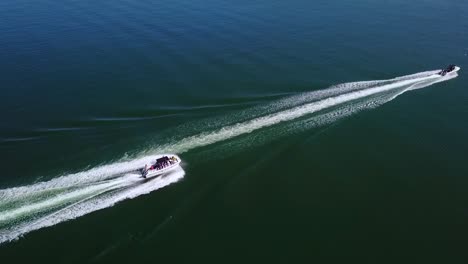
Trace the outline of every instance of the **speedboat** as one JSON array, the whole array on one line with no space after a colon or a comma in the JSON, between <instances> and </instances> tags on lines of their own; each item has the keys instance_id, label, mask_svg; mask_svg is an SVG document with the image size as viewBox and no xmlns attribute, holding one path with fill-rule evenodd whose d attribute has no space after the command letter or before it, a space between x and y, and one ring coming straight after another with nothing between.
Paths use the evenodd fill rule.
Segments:
<instances>
[{"instance_id":1,"label":"speedboat","mask_svg":"<svg viewBox=\"0 0 468 264\"><path fill-rule=\"evenodd\" d=\"M453 65L449 65L446 69L441 70L438 74L442 76L444 76L449 73L456 72L461 68L457 66L452 64Z\"/></svg>"},{"instance_id":2,"label":"speedboat","mask_svg":"<svg viewBox=\"0 0 468 264\"><path fill-rule=\"evenodd\" d=\"M171 171L175 169L180 166L181 159L176 155L167 155L159 157L155 161L155 163L148 165L147 163L144 168L142 168L139 170L143 178L158 176L162 175Z\"/></svg>"}]
</instances>

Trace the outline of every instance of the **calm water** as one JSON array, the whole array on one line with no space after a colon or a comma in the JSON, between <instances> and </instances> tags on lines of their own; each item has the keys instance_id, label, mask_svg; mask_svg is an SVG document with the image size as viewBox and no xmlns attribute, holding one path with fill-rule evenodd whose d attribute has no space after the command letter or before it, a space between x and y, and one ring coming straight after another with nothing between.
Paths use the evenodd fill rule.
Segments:
<instances>
[{"instance_id":1,"label":"calm water","mask_svg":"<svg viewBox=\"0 0 468 264\"><path fill-rule=\"evenodd\" d=\"M0 1L0 213L0 256L2 263L123 263L252 262L383 263L468 263L468 220L468 94L464 69L468 68L468 2L459 0L375 1L315 1L111 0L94 1L6 0ZM127 173L162 153L178 153L184 161L181 169L163 178L143 182ZM458 77L434 78L433 71L452 63L462 66Z\"/></svg>"}]
</instances>

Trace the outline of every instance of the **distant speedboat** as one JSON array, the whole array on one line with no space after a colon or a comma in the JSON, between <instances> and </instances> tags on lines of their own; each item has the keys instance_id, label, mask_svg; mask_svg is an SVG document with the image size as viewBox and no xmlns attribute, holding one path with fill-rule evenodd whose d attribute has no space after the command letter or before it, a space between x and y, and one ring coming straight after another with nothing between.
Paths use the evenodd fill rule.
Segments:
<instances>
[{"instance_id":1,"label":"distant speedboat","mask_svg":"<svg viewBox=\"0 0 468 264\"><path fill-rule=\"evenodd\" d=\"M140 169L141 174L143 178L158 176L162 175L179 167L181 160L177 155L167 155L156 159L155 163L150 165L146 164L145 167Z\"/></svg>"},{"instance_id":2,"label":"distant speedboat","mask_svg":"<svg viewBox=\"0 0 468 264\"><path fill-rule=\"evenodd\" d=\"M438 74L442 76L444 76L449 73L456 72L461 68L457 66L452 64L453 65L449 65L446 69L441 70Z\"/></svg>"}]
</instances>

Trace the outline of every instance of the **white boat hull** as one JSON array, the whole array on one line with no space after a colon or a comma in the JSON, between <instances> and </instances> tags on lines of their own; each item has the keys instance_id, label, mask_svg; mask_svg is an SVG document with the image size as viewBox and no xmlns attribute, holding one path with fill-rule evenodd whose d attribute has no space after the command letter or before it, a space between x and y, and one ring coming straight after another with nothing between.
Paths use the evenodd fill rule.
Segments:
<instances>
[{"instance_id":1,"label":"white boat hull","mask_svg":"<svg viewBox=\"0 0 468 264\"><path fill-rule=\"evenodd\" d=\"M438 74L438 75L443 76L445 76L457 73L460 69L460 67L454 65L454 66L453 70L449 70L448 68L446 69L441 70Z\"/></svg>"},{"instance_id":2,"label":"white boat hull","mask_svg":"<svg viewBox=\"0 0 468 264\"><path fill-rule=\"evenodd\" d=\"M169 157L173 157L176 159L171 164L159 169L150 169L145 172L144 168L141 169L141 173L143 177L147 178L160 176L169 172L175 169L180 166L181 160L177 155L171 155L165 155Z\"/></svg>"},{"instance_id":3,"label":"white boat hull","mask_svg":"<svg viewBox=\"0 0 468 264\"><path fill-rule=\"evenodd\" d=\"M456 66L455 65L455 69L447 73L448 74L454 73L459 71L460 69L460 67Z\"/></svg>"}]
</instances>

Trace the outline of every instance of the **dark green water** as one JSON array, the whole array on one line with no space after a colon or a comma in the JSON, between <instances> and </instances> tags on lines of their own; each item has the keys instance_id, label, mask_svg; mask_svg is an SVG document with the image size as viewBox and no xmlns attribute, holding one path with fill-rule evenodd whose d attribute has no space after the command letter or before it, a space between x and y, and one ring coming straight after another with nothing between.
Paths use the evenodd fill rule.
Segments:
<instances>
[{"instance_id":1,"label":"dark green water","mask_svg":"<svg viewBox=\"0 0 468 264\"><path fill-rule=\"evenodd\" d=\"M285 1L115 0L94 1L6 0L0 2L0 221L0 263L130 263L244 262L391 263L468 263L468 142L468 96L465 70L468 66L468 2L459 0L375 1ZM126 173L162 153L178 153L183 160L182 169L166 177L138 183ZM461 66L460 74L443 79L425 71L441 69L451 62ZM334 86L324 92L313 93Z\"/></svg>"}]
</instances>

